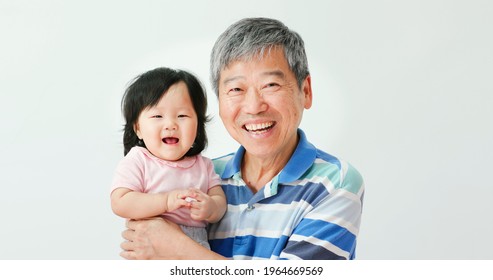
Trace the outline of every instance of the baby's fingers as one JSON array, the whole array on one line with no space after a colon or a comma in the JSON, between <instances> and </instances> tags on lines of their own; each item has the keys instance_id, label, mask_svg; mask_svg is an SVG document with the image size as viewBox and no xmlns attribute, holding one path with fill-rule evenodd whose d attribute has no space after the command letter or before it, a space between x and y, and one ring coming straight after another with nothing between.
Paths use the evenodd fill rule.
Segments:
<instances>
[{"instance_id":1,"label":"baby's fingers","mask_svg":"<svg viewBox=\"0 0 493 280\"><path fill-rule=\"evenodd\" d=\"M204 220L205 218L205 216L203 212L201 211L199 211L191 209L190 216L193 220Z\"/></svg>"},{"instance_id":2,"label":"baby's fingers","mask_svg":"<svg viewBox=\"0 0 493 280\"><path fill-rule=\"evenodd\" d=\"M180 198L175 201L175 206L176 204L177 208L186 207L190 207L190 202L185 198Z\"/></svg>"},{"instance_id":3,"label":"baby's fingers","mask_svg":"<svg viewBox=\"0 0 493 280\"><path fill-rule=\"evenodd\" d=\"M196 189L195 191L194 189L194 194L193 198L194 198L198 201L203 201L207 200L208 196L208 195L200 190Z\"/></svg>"},{"instance_id":4,"label":"baby's fingers","mask_svg":"<svg viewBox=\"0 0 493 280\"><path fill-rule=\"evenodd\" d=\"M197 202L197 199L193 198L194 197L186 196L184 200L189 203Z\"/></svg>"}]
</instances>

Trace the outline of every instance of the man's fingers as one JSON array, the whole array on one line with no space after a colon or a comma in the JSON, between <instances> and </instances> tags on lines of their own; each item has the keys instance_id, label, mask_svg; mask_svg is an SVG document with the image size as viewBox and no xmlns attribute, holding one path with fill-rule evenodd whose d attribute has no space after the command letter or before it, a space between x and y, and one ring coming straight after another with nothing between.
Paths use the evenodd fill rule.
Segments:
<instances>
[{"instance_id":1,"label":"man's fingers","mask_svg":"<svg viewBox=\"0 0 493 280\"><path fill-rule=\"evenodd\" d=\"M133 242L129 241L124 241L120 244L120 248L126 251L132 251L134 250L134 246Z\"/></svg>"},{"instance_id":2,"label":"man's fingers","mask_svg":"<svg viewBox=\"0 0 493 280\"><path fill-rule=\"evenodd\" d=\"M126 226L128 229L135 230L135 228L137 224L138 223L134 220L128 219L126 221Z\"/></svg>"},{"instance_id":3,"label":"man's fingers","mask_svg":"<svg viewBox=\"0 0 493 280\"><path fill-rule=\"evenodd\" d=\"M128 229L122 232L122 236L125 240L130 241L130 242L134 240L135 232L136 231Z\"/></svg>"},{"instance_id":4,"label":"man's fingers","mask_svg":"<svg viewBox=\"0 0 493 280\"><path fill-rule=\"evenodd\" d=\"M133 236L133 231L127 230L123 232L122 235L126 240L124 241L120 244L120 248L123 250L120 254L121 257L127 259L132 260L136 259L136 255L134 251L134 246L133 242L129 241L128 242L129 237L127 236Z\"/></svg>"},{"instance_id":5,"label":"man's fingers","mask_svg":"<svg viewBox=\"0 0 493 280\"><path fill-rule=\"evenodd\" d=\"M122 251L120 254L121 257L128 260L136 260L136 256L135 252L131 251Z\"/></svg>"}]
</instances>

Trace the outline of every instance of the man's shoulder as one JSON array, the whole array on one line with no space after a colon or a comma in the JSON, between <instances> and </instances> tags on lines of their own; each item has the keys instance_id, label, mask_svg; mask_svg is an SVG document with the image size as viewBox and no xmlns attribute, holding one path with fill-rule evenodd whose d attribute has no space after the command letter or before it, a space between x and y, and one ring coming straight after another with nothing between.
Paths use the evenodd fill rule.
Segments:
<instances>
[{"instance_id":1,"label":"man's shoulder","mask_svg":"<svg viewBox=\"0 0 493 280\"><path fill-rule=\"evenodd\" d=\"M361 174L353 165L346 161L321 150L317 149L317 157L311 169L312 176L326 177L332 182L335 189L342 189L357 194L362 192L364 188L364 182Z\"/></svg>"},{"instance_id":2,"label":"man's shoulder","mask_svg":"<svg viewBox=\"0 0 493 280\"><path fill-rule=\"evenodd\" d=\"M212 160L214 167L216 173L220 175L222 174L228 162L234 157L235 153L231 153L215 158L212 159Z\"/></svg>"}]
</instances>

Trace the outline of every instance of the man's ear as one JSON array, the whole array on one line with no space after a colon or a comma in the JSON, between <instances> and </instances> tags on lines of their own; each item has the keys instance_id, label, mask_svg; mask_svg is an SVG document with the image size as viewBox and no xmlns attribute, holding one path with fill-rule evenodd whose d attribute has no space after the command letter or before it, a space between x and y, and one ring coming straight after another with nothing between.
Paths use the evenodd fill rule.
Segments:
<instances>
[{"instance_id":1,"label":"man's ear","mask_svg":"<svg viewBox=\"0 0 493 280\"><path fill-rule=\"evenodd\" d=\"M312 92L311 81L311 77L309 74L305 79L302 86L302 90L304 97L304 108L307 109L311 108L312 104Z\"/></svg>"}]
</instances>

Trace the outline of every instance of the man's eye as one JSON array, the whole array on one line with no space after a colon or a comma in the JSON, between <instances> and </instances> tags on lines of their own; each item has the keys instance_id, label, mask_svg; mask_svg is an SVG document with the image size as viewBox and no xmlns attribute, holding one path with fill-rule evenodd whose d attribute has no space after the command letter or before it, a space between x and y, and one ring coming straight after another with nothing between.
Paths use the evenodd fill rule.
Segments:
<instances>
[{"instance_id":1,"label":"man's eye","mask_svg":"<svg viewBox=\"0 0 493 280\"><path fill-rule=\"evenodd\" d=\"M280 87L281 86L277 83L269 83L267 84L262 88L269 91L273 91L279 89Z\"/></svg>"},{"instance_id":2,"label":"man's eye","mask_svg":"<svg viewBox=\"0 0 493 280\"><path fill-rule=\"evenodd\" d=\"M228 93L231 94L235 95L241 93L243 90L240 88L233 88L229 90Z\"/></svg>"}]
</instances>

